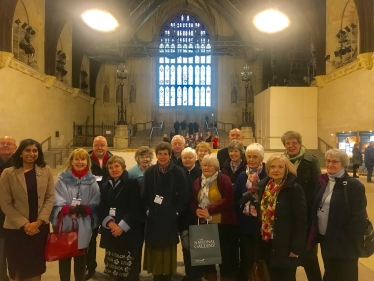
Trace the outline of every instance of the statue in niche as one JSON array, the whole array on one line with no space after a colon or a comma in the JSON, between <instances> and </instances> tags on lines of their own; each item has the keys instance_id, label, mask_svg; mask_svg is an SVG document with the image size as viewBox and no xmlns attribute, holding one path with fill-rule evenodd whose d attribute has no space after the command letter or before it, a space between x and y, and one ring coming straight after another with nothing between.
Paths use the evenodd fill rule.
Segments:
<instances>
[{"instance_id":1,"label":"statue in niche","mask_svg":"<svg viewBox=\"0 0 374 281\"><path fill-rule=\"evenodd\" d=\"M231 95L231 103L236 103L237 101L237 91L235 86L232 86Z\"/></svg>"},{"instance_id":2,"label":"statue in niche","mask_svg":"<svg viewBox=\"0 0 374 281\"><path fill-rule=\"evenodd\" d=\"M248 95L248 103L254 103L254 93L253 86L251 85L249 86Z\"/></svg>"},{"instance_id":3,"label":"statue in niche","mask_svg":"<svg viewBox=\"0 0 374 281\"><path fill-rule=\"evenodd\" d=\"M136 101L136 86L135 88L134 84L131 85L130 94L130 103L135 103Z\"/></svg>"},{"instance_id":4,"label":"statue in niche","mask_svg":"<svg viewBox=\"0 0 374 281\"><path fill-rule=\"evenodd\" d=\"M120 103L121 101L121 85L119 85L121 84L117 85L116 94L116 103Z\"/></svg>"},{"instance_id":5,"label":"statue in niche","mask_svg":"<svg viewBox=\"0 0 374 281\"><path fill-rule=\"evenodd\" d=\"M107 85L105 85L103 93L103 102L109 102L109 89Z\"/></svg>"}]
</instances>

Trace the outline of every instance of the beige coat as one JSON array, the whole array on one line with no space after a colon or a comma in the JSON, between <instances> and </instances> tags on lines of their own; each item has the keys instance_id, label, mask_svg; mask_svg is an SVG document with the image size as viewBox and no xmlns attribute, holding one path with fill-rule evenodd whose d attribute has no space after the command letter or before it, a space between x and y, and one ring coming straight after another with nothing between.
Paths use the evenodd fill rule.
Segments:
<instances>
[{"instance_id":1,"label":"beige coat","mask_svg":"<svg viewBox=\"0 0 374 281\"><path fill-rule=\"evenodd\" d=\"M2 210L6 216L4 224L4 228L9 229L19 229L29 221L29 206L28 201L27 188L23 170L22 168L17 169L13 167L5 169L1 175L0 182L0 205ZM51 170L48 166L42 167L35 165L35 169L37 182L38 204L38 218L46 223L49 223L49 219L54 202L55 192L53 177Z\"/></svg>"}]
</instances>

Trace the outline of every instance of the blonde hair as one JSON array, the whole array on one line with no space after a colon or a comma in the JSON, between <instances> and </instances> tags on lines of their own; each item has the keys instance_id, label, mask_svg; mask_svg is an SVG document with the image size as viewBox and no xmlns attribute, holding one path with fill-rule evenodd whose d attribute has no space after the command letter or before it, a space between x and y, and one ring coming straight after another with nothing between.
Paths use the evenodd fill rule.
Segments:
<instances>
[{"instance_id":1,"label":"blonde hair","mask_svg":"<svg viewBox=\"0 0 374 281\"><path fill-rule=\"evenodd\" d=\"M72 162L75 157L78 157L87 161L87 165L86 169L87 171L91 171L91 160L90 156L86 150L82 148L76 148L78 149L74 149L72 153L70 154L68 162L66 168L67 166L66 170L68 170L72 168Z\"/></svg>"},{"instance_id":2,"label":"blonde hair","mask_svg":"<svg viewBox=\"0 0 374 281\"><path fill-rule=\"evenodd\" d=\"M284 162L285 163L286 171L285 177L287 177L288 173L290 173L296 176L297 176L297 173L296 168L290 161L285 154L278 153L274 153L276 154L271 155L267 161L265 166L267 174L269 174L270 170L271 163L275 160L278 159Z\"/></svg>"},{"instance_id":3,"label":"blonde hair","mask_svg":"<svg viewBox=\"0 0 374 281\"><path fill-rule=\"evenodd\" d=\"M197 154L199 150L204 148L208 150L208 154L211 154L212 152L212 150L210 146L207 142L203 141L199 143L198 144L195 149Z\"/></svg>"}]
</instances>

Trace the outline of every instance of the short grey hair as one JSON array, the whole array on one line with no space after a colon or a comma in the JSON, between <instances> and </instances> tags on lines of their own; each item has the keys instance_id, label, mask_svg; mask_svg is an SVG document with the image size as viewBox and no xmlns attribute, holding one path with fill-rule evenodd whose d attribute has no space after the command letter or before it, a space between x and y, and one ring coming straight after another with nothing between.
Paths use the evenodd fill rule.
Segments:
<instances>
[{"instance_id":1,"label":"short grey hair","mask_svg":"<svg viewBox=\"0 0 374 281\"><path fill-rule=\"evenodd\" d=\"M183 156L184 155L190 153L192 154L196 162L197 158L197 156L196 152L193 148L189 147L188 147L184 149L183 150L181 153L182 158Z\"/></svg>"},{"instance_id":2,"label":"short grey hair","mask_svg":"<svg viewBox=\"0 0 374 281\"><path fill-rule=\"evenodd\" d=\"M185 146L186 143L185 138L181 135L176 135L172 138L171 143L171 144L178 139L180 139Z\"/></svg>"},{"instance_id":3,"label":"short grey hair","mask_svg":"<svg viewBox=\"0 0 374 281\"><path fill-rule=\"evenodd\" d=\"M240 153L240 155L244 155L245 154L244 147L244 146L240 141L236 140L232 140L229 144L228 146L228 150L229 152L233 150L238 150Z\"/></svg>"},{"instance_id":4,"label":"short grey hair","mask_svg":"<svg viewBox=\"0 0 374 281\"><path fill-rule=\"evenodd\" d=\"M347 153L342 150L335 148L333 149L329 149L331 150L326 151L325 156L325 160L327 160L327 157L330 156L338 158L340 160L343 167L347 168L349 164L349 158L347 154Z\"/></svg>"},{"instance_id":5,"label":"short grey hair","mask_svg":"<svg viewBox=\"0 0 374 281\"><path fill-rule=\"evenodd\" d=\"M248 153L253 152L259 155L261 159L262 162L264 158L264 149L262 145L258 143L252 143L246 148L245 153L245 155L250 154Z\"/></svg>"},{"instance_id":6,"label":"short grey hair","mask_svg":"<svg viewBox=\"0 0 374 281\"><path fill-rule=\"evenodd\" d=\"M206 154L208 155L205 155L203 159L202 158L201 167L204 165L213 165L216 169L217 172L218 170L219 172L220 168L219 162L215 155L210 154Z\"/></svg>"},{"instance_id":7,"label":"short grey hair","mask_svg":"<svg viewBox=\"0 0 374 281\"><path fill-rule=\"evenodd\" d=\"M285 146L285 144L286 140L291 139L296 139L299 144L302 145L302 138L301 134L295 131L287 131L282 135L281 140L284 146Z\"/></svg>"}]
</instances>

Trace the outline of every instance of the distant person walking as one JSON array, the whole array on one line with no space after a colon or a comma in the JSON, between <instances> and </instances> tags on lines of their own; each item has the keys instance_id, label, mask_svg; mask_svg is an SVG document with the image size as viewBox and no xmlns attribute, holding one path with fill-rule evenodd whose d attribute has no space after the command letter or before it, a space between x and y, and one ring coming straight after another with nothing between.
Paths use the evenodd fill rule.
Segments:
<instances>
[{"instance_id":1,"label":"distant person walking","mask_svg":"<svg viewBox=\"0 0 374 281\"><path fill-rule=\"evenodd\" d=\"M373 171L374 163L374 141L370 141L370 142L367 148L365 149L364 156L365 165L367 169L367 182L369 183L373 183L372 179L371 181Z\"/></svg>"},{"instance_id":2,"label":"distant person walking","mask_svg":"<svg viewBox=\"0 0 374 281\"><path fill-rule=\"evenodd\" d=\"M358 147L359 147L359 144L357 143L355 143L354 146L352 153L353 173L353 177L358 178L360 177L357 175L357 171L360 165L362 165L363 161L363 157L361 152Z\"/></svg>"}]
</instances>

